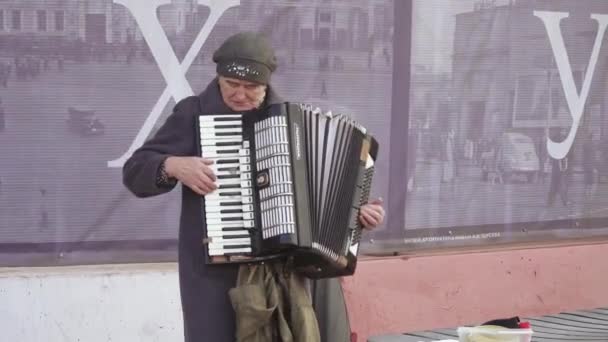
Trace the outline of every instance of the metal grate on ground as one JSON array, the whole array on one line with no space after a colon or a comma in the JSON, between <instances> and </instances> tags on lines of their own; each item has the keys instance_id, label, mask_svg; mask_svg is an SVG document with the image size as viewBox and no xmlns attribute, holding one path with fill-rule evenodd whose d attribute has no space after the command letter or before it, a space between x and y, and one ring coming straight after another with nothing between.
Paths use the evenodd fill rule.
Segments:
<instances>
[{"instance_id":1,"label":"metal grate on ground","mask_svg":"<svg viewBox=\"0 0 608 342\"><path fill-rule=\"evenodd\" d=\"M532 338L532 342L592 342L601 341L608 342L608 308L599 308L592 310L584 310L530 318L523 318L524 321L530 321L534 333ZM398 335L390 335L378 336L370 338L367 342L431 342L445 340L458 340L456 328L451 328L409 333Z\"/></svg>"}]
</instances>

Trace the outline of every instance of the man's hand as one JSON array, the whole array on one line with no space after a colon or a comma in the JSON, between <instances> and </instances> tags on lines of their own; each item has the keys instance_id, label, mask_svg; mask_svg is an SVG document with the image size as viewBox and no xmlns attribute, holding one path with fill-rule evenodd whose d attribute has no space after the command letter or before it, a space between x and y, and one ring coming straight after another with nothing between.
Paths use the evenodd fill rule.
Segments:
<instances>
[{"instance_id":1,"label":"man's hand","mask_svg":"<svg viewBox=\"0 0 608 342\"><path fill-rule=\"evenodd\" d=\"M375 228L381 224L384 220L385 212L382 206L383 201L380 197L379 199L375 199L362 206L359 213L359 219L362 225L366 229L371 230Z\"/></svg>"},{"instance_id":2,"label":"man's hand","mask_svg":"<svg viewBox=\"0 0 608 342\"><path fill-rule=\"evenodd\" d=\"M170 156L165 161L165 170L169 176L175 178L191 189L195 192L201 195L205 195L217 189L217 185L215 184L216 178L212 168L209 166L213 164L212 160L198 157L178 157Z\"/></svg>"}]
</instances>

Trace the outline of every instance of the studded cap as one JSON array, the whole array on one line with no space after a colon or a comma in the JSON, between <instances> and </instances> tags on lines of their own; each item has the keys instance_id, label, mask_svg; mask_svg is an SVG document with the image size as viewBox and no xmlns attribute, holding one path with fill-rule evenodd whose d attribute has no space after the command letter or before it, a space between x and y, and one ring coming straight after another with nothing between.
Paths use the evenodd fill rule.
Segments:
<instances>
[{"instance_id":1,"label":"studded cap","mask_svg":"<svg viewBox=\"0 0 608 342\"><path fill-rule=\"evenodd\" d=\"M276 57L273 49L270 43L265 37L260 34L252 32L240 32L228 38L215 52L213 56L213 61L217 63L217 71L219 75L240 79L263 84L268 84L272 73L277 67Z\"/></svg>"}]
</instances>

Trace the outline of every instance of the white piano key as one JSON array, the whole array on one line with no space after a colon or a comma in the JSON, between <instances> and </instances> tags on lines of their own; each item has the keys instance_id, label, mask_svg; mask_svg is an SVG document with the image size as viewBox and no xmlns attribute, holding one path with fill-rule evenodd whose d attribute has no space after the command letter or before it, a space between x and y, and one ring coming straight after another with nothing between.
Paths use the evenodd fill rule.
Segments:
<instances>
[{"instance_id":1,"label":"white piano key","mask_svg":"<svg viewBox=\"0 0 608 342\"><path fill-rule=\"evenodd\" d=\"M227 119L238 120L242 120L242 115L236 114L222 114L218 115L200 115L198 120L202 123L203 122L211 122L209 121L216 122L220 122L222 121L217 121L214 119L229 120Z\"/></svg>"},{"instance_id":2,"label":"white piano key","mask_svg":"<svg viewBox=\"0 0 608 342\"><path fill-rule=\"evenodd\" d=\"M252 188L253 184L251 180L242 180L239 178L220 179L215 183L220 187L219 190L227 189L225 190L234 189L236 188L234 186L238 185L239 188L246 189Z\"/></svg>"},{"instance_id":3,"label":"white piano key","mask_svg":"<svg viewBox=\"0 0 608 342\"><path fill-rule=\"evenodd\" d=\"M235 244L240 243L244 244L251 243L251 238L250 232L246 231L244 232L246 233L241 233L237 235L232 235L220 236L218 235L210 236L207 240L208 243L229 243L234 245Z\"/></svg>"},{"instance_id":4,"label":"white piano key","mask_svg":"<svg viewBox=\"0 0 608 342\"><path fill-rule=\"evenodd\" d=\"M208 205L206 202L205 207L205 212L209 213L212 212L218 212L225 210L241 210L244 212L249 212L253 211L253 205L228 205L224 206Z\"/></svg>"},{"instance_id":5,"label":"white piano key","mask_svg":"<svg viewBox=\"0 0 608 342\"><path fill-rule=\"evenodd\" d=\"M215 230L221 230L225 228L231 228L229 229L236 228L240 228L245 229L250 227L246 227L244 221L228 221L230 222L216 223L208 223L207 221L207 229L208 231Z\"/></svg>"},{"instance_id":6,"label":"white piano key","mask_svg":"<svg viewBox=\"0 0 608 342\"><path fill-rule=\"evenodd\" d=\"M249 197L253 195L253 189L251 188L243 188L239 189L225 189L224 191L218 192L220 190L216 190L217 193L216 195L221 199L221 198L226 197L237 196L237 194L243 197ZM212 197L211 199L216 199Z\"/></svg>"},{"instance_id":7,"label":"white piano key","mask_svg":"<svg viewBox=\"0 0 608 342\"><path fill-rule=\"evenodd\" d=\"M222 141L227 142L233 143L233 140L242 140L242 136L240 135L206 135L202 135L200 136L201 146L206 146L208 145L203 142L206 141L216 141L216 145L217 147L217 143L221 143Z\"/></svg>"},{"instance_id":8,"label":"white piano key","mask_svg":"<svg viewBox=\"0 0 608 342\"><path fill-rule=\"evenodd\" d=\"M245 204L251 204L252 202L252 197L250 196L235 195L229 196L222 196L210 194L208 194L204 196L206 200L217 201L217 200L222 201L239 201Z\"/></svg>"},{"instance_id":9,"label":"white piano key","mask_svg":"<svg viewBox=\"0 0 608 342\"><path fill-rule=\"evenodd\" d=\"M249 230L232 231L214 230L208 230L207 236L210 238L217 238L235 236L241 236L248 235L250 234Z\"/></svg>"},{"instance_id":10,"label":"white piano key","mask_svg":"<svg viewBox=\"0 0 608 342\"><path fill-rule=\"evenodd\" d=\"M249 149L238 149L238 152L232 153L222 153L219 151L210 151L206 153L202 153L203 157L206 158L218 158L231 159L249 156L251 154L250 153Z\"/></svg>"},{"instance_id":11,"label":"white piano key","mask_svg":"<svg viewBox=\"0 0 608 342\"><path fill-rule=\"evenodd\" d=\"M208 246L209 250L212 251L221 250L225 252L223 253L238 253L233 251L237 250L246 249L252 250L251 249L251 244L220 244L210 243Z\"/></svg>"},{"instance_id":12,"label":"white piano key","mask_svg":"<svg viewBox=\"0 0 608 342\"><path fill-rule=\"evenodd\" d=\"M240 228L240 230L226 230L226 227L222 227L215 225L214 224L213 229L207 228L207 236L209 237L234 236L238 236L242 235L249 234L249 232L248 228L242 227L236 227L230 228L233 229L238 229Z\"/></svg>"},{"instance_id":13,"label":"white piano key","mask_svg":"<svg viewBox=\"0 0 608 342\"><path fill-rule=\"evenodd\" d=\"M225 157L221 157L207 158L214 161L214 165L213 163L212 165L222 166L220 165L232 164L237 161L242 164L248 164L252 163L250 157L246 156L242 156L237 157L231 157L227 158Z\"/></svg>"},{"instance_id":14,"label":"white piano key","mask_svg":"<svg viewBox=\"0 0 608 342\"><path fill-rule=\"evenodd\" d=\"M208 252L210 256L220 256L228 254L234 254L251 253L251 248L241 248L235 249L237 248L233 249L209 249Z\"/></svg>"},{"instance_id":15,"label":"white piano key","mask_svg":"<svg viewBox=\"0 0 608 342\"><path fill-rule=\"evenodd\" d=\"M212 123L207 125L203 125L199 126L199 131L201 135L206 134L204 135L216 134L213 132L228 132L230 131L239 132L239 133L243 131L243 128L241 124L237 123L220 122L218 123Z\"/></svg>"},{"instance_id":16,"label":"white piano key","mask_svg":"<svg viewBox=\"0 0 608 342\"><path fill-rule=\"evenodd\" d=\"M247 237L248 238L229 238L215 237L211 237L209 243L211 246L212 244L219 245L251 245L251 238Z\"/></svg>"},{"instance_id":17,"label":"white piano key","mask_svg":"<svg viewBox=\"0 0 608 342\"><path fill-rule=\"evenodd\" d=\"M200 137L210 137L233 136L242 136L242 132L243 132L242 128L234 127L221 128L217 127L200 127Z\"/></svg>"},{"instance_id":18,"label":"white piano key","mask_svg":"<svg viewBox=\"0 0 608 342\"><path fill-rule=\"evenodd\" d=\"M235 151L234 154L239 153L239 150L242 149L242 145L230 145L226 146L202 146L200 151L204 154L205 153L220 153L228 151Z\"/></svg>"},{"instance_id":19,"label":"white piano key","mask_svg":"<svg viewBox=\"0 0 608 342\"><path fill-rule=\"evenodd\" d=\"M212 192L206 195L206 199L207 198L211 200L221 199L226 197L241 196L241 197L246 196L250 196L254 193L253 192L252 188L248 187L250 188L228 189L219 189Z\"/></svg>"},{"instance_id":20,"label":"white piano key","mask_svg":"<svg viewBox=\"0 0 608 342\"><path fill-rule=\"evenodd\" d=\"M200 142L201 142L201 146L217 146L217 144L232 143L230 144L235 143L239 145L233 145L236 146L241 146L244 148L249 146L244 146L242 143L242 137L227 137L220 139L215 138L201 137Z\"/></svg>"},{"instance_id":21,"label":"white piano key","mask_svg":"<svg viewBox=\"0 0 608 342\"><path fill-rule=\"evenodd\" d=\"M216 175L221 172L231 172L227 170L234 170L232 172L243 173L247 172L251 172L251 166L248 164L212 164L210 167Z\"/></svg>"},{"instance_id":22,"label":"white piano key","mask_svg":"<svg viewBox=\"0 0 608 342\"><path fill-rule=\"evenodd\" d=\"M241 126L242 124L242 120L232 120L228 121L200 121L200 127L205 127L228 126L232 126L237 125Z\"/></svg>"},{"instance_id":23,"label":"white piano key","mask_svg":"<svg viewBox=\"0 0 608 342\"><path fill-rule=\"evenodd\" d=\"M250 177L252 176L245 173L234 173L218 172L218 174L215 174L216 178L215 183L219 186L221 185L222 187L227 189L236 185L240 187L249 187L247 182L251 182Z\"/></svg>"},{"instance_id":24,"label":"white piano key","mask_svg":"<svg viewBox=\"0 0 608 342\"><path fill-rule=\"evenodd\" d=\"M251 202L247 203L243 202L242 199L236 200L210 199L206 198L205 201L205 207L210 206L215 206L219 207L230 206L237 205L235 206L244 205L251 205Z\"/></svg>"},{"instance_id":25,"label":"white piano key","mask_svg":"<svg viewBox=\"0 0 608 342\"><path fill-rule=\"evenodd\" d=\"M223 218L219 217L206 217L206 220L207 224L214 225L228 224L232 222L240 222L238 223L244 222L243 220L238 218L234 218L234 220L224 220Z\"/></svg>"},{"instance_id":26,"label":"white piano key","mask_svg":"<svg viewBox=\"0 0 608 342\"><path fill-rule=\"evenodd\" d=\"M242 220L244 213L216 213L208 212L204 214L207 221L208 222L212 222L213 219L232 218L241 218Z\"/></svg>"},{"instance_id":27,"label":"white piano key","mask_svg":"<svg viewBox=\"0 0 608 342\"><path fill-rule=\"evenodd\" d=\"M219 219L232 218L239 218L247 220L250 220L254 218L254 216L253 212L230 213L229 213L228 213L207 212L205 215L206 221L212 224L213 220Z\"/></svg>"},{"instance_id":28,"label":"white piano key","mask_svg":"<svg viewBox=\"0 0 608 342\"><path fill-rule=\"evenodd\" d=\"M254 224L254 220L243 220L223 221L222 219L218 218L211 218L206 220L208 225L209 225L213 226L216 231L218 228L224 228L229 227L232 223L236 225L233 227L237 227L242 226L246 228L252 228ZM220 227L223 226L225 227Z\"/></svg>"},{"instance_id":29,"label":"white piano key","mask_svg":"<svg viewBox=\"0 0 608 342\"><path fill-rule=\"evenodd\" d=\"M241 179L241 174L238 174L234 175L223 175L219 177L216 174L216 179L215 184L219 187L220 185L223 186L229 187L234 185L238 185L240 186L242 180Z\"/></svg>"},{"instance_id":30,"label":"white piano key","mask_svg":"<svg viewBox=\"0 0 608 342\"><path fill-rule=\"evenodd\" d=\"M238 135L242 136L243 129L241 125L230 125L218 124L214 126L204 127L202 126L199 128L200 136L204 137L207 136L219 136Z\"/></svg>"},{"instance_id":31,"label":"white piano key","mask_svg":"<svg viewBox=\"0 0 608 342\"><path fill-rule=\"evenodd\" d=\"M240 166L238 167L225 169L227 168L218 168L221 169L213 173L217 176L239 176L242 174L246 173L248 171L241 171L241 167ZM237 178L240 179L240 178L241 177Z\"/></svg>"},{"instance_id":32,"label":"white piano key","mask_svg":"<svg viewBox=\"0 0 608 342\"><path fill-rule=\"evenodd\" d=\"M213 236L221 236L221 234L228 235L233 235L246 234L242 232L248 233L249 227L244 227L243 221L240 221L238 225L231 227L225 224L211 224L207 226L208 236L212 232L217 233Z\"/></svg>"},{"instance_id":33,"label":"white piano key","mask_svg":"<svg viewBox=\"0 0 608 342\"><path fill-rule=\"evenodd\" d=\"M252 177L250 173L239 173L241 174L236 174L222 175L218 177L215 178L217 178L215 183L218 185L227 185L244 184L241 186L245 187L248 187L247 182L251 182Z\"/></svg>"}]
</instances>

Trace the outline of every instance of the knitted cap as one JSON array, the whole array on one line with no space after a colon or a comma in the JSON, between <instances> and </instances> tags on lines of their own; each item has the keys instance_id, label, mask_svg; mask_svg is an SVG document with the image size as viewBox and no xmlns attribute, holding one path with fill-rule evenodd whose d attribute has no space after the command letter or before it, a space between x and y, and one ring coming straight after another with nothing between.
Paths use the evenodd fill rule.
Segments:
<instances>
[{"instance_id":1,"label":"knitted cap","mask_svg":"<svg viewBox=\"0 0 608 342\"><path fill-rule=\"evenodd\" d=\"M260 34L252 32L242 32L229 37L215 52L213 56L213 61L217 63L217 74L227 77L235 78L262 84L269 84L271 73L277 69L276 57L273 49L270 43L265 37Z\"/></svg>"}]
</instances>

